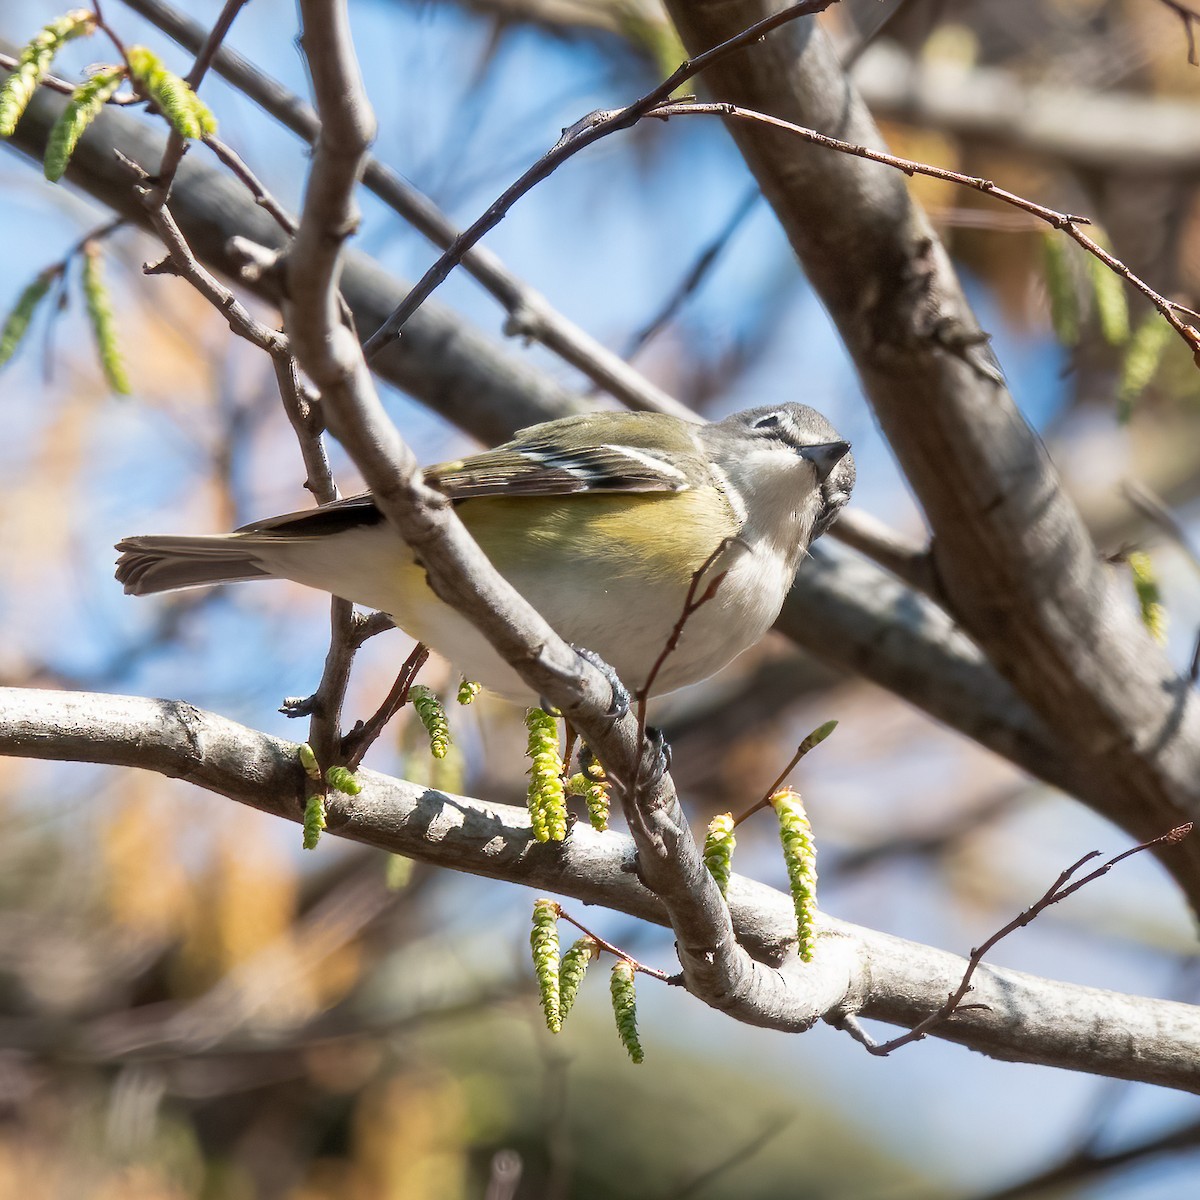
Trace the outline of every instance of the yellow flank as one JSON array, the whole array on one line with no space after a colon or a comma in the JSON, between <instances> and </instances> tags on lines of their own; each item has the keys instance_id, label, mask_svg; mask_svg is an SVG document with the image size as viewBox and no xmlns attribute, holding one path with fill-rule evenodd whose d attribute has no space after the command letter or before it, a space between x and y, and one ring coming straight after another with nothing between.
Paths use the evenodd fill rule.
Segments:
<instances>
[{"instance_id":1,"label":"yellow flank","mask_svg":"<svg viewBox=\"0 0 1200 1200\"><path fill-rule=\"evenodd\" d=\"M617 579L631 574L647 582L687 583L691 573L697 570L724 537L736 532L734 516L723 496L712 488L669 493L575 495L563 498L539 497L485 497L466 501L457 508L462 521L502 573L532 561L561 562L577 561L584 546L589 566Z\"/></svg>"}]
</instances>

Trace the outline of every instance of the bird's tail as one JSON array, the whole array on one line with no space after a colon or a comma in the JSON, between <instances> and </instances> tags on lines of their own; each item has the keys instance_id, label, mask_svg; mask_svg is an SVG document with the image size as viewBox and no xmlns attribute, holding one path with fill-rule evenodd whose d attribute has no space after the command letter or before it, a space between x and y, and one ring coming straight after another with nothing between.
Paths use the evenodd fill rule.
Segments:
<instances>
[{"instance_id":1,"label":"bird's tail","mask_svg":"<svg viewBox=\"0 0 1200 1200\"><path fill-rule=\"evenodd\" d=\"M259 563L253 540L235 535L187 536L156 535L126 538L114 547L121 552L115 574L127 594L145 595L189 587L242 581L271 576Z\"/></svg>"}]
</instances>

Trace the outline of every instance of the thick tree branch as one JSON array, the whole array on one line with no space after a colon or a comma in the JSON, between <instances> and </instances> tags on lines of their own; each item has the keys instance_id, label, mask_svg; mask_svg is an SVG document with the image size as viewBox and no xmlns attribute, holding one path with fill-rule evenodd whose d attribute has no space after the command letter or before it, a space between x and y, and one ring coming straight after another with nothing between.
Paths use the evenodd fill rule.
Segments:
<instances>
[{"instance_id":1,"label":"thick tree branch","mask_svg":"<svg viewBox=\"0 0 1200 1200\"><path fill-rule=\"evenodd\" d=\"M1063 491L1042 446L1001 384L943 249L897 173L859 159L796 143L772 129L738 123L730 129L783 224L792 244L843 336L886 434L920 500L934 534L937 575L953 610L993 663L1062 742L1079 767L1083 798L1142 842L1200 814L1200 707L1117 592L1073 505ZM803 21L786 26L743 54L713 65L705 82L720 99L862 145L882 149L879 133L816 23ZM693 51L717 44L773 7L764 0L672 0L667 4L686 43ZM1200 839L1191 839L1160 854L1196 906L1200 906Z\"/></svg>"},{"instance_id":2,"label":"thick tree branch","mask_svg":"<svg viewBox=\"0 0 1200 1200\"><path fill-rule=\"evenodd\" d=\"M0 688L0 754L39 759L100 763L147 769L197 786L295 823L300 821L306 780L291 745L184 703L122 696ZM330 833L428 862L595 903L660 924L669 923L663 905L636 877L634 847L628 838L578 825L560 848L533 841L526 811L441 793L363 769L361 795L342 798L331 816ZM1060 983L1001 968L983 967L976 973L970 1006L930 1033L1004 1060L1058 1066L1200 1093L1200 1008ZM823 917L815 962L802 965L794 954L795 918L788 896L736 875L730 885L729 909L738 940L759 963L785 973L792 1005L767 1025L799 1031L823 1016L834 1021L853 1014L910 1028L939 1007L961 978L967 962L956 955Z\"/></svg>"},{"instance_id":3,"label":"thick tree branch","mask_svg":"<svg viewBox=\"0 0 1200 1200\"><path fill-rule=\"evenodd\" d=\"M657 747L631 712L613 717L614 690L600 671L575 653L497 571L467 533L446 496L425 484L423 473L382 409L358 341L342 318L338 297L343 242L357 223L355 191L374 125L355 59L344 4L301 0L302 45L308 58L322 130L318 138L296 239L282 261L287 281L284 306L285 326L301 366L319 387L329 427L352 456L385 516L416 554L434 591L472 622L535 692L550 699L595 752L615 786L638 845L638 875L665 904L676 938L685 982L691 993L739 1019L753 1024L810 1023L807 999L786 974L754 961L734 939L729 911L691 835Z\"/></svg>"},{"instance_id":4,"label":"thick tree branch","mask_svg":"<svg viewBox=\"0 0 1200 1200\"><path fill-rule=\"evenodd\" d=\"M966 639L930 604L866 562L836 562L821 556L802 568L780 623L784 632L831 664L861 672L1039 777L1086 796L1074 762L1052 741L1043 725ZM541 373L508 357L446 310L428 301L372 366L380 374L486 442L502 442L516 427L585 410L587 401L560 388ZM281 247L283 234L240 184L190 154L180 166L171 209L194 254L212 270L237 278L242 263L230 251L230 239L240 236L263 245ZM105 112L81 140L67 177L117 212L146 227L150 222L113 150L147 165L160 161L164 139L145 122L121 112ZM403 297L407 287L368 259L348 251L341 286L360 330L375 328ZM44 90L36 94L11 141L37 160L62 102ZM272 274L242 284L268 301L279 299L278 278Z\"/></svg>"}]
</instances>

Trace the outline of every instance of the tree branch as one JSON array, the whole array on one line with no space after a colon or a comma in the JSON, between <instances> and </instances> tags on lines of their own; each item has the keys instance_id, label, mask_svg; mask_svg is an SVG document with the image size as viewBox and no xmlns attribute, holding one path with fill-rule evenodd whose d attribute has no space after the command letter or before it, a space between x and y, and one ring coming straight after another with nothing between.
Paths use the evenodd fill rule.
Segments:
<instances>
[{"instance_id":1,"label":"tree branch","mask_svg":"<svg viewBox=\"0 0 1200 1200\"><path fill-rule=\"evenodd\" d=\"M940 610L866 562L833 561L818 548L812 561L802 567L778 627L796 642L833 665L863 674L1033 773L1086 799L1086 780L1029 709ZM404 337L392 343L371 365L380 376L421 398L431 408L488 443L504 441L517 427L586 410L584 398L565 391L545 375L508 357L451 313L430 300L407 323ZM237 279L243 262L230 251L231 240L240 236L265 246L282 246L282 231L239 184L190 154L181 164L171 211L195 256L213 270ZM84 135L68 170L68 178L117 212L148 228L149 217L128 186L129 175L113 153L141 162L158 162L164 139L144 123L119 112L105 112ZM360 330L375 328L403 297L407 287L364 257L349 251L341 287ZM34 97L11 142L38 162L61 102L42 89ZM279 278L272 272L241 284L266 300L279 300Z\"/></svg>"},{"instance_id":2,"label":"tree branch","mask_svg":"<svg viewBox=\"0 0 1200 1200\"><path fill-rule=\"evenodd\" d=\"M1200 707L1115 588L1043 449L997 376L946 255L898 174L849 155L824 153L779 131L738 122L729 127L848 346L880 423L926 513L934 538L936 572L952 609L992 662L1074 758L1085 799L1141 842L1200 815ZM705 80L719 99L871 149L883 149L879 133L815 22L790 24L739 56L713 65ZM767 11L767 0L667 0L685 44L694 50L717 44ZM1160 854L1196 906L1200 908L1200 839L1191 839Z\"/></svg>"},{"instance_id":3,"label":"tree branch","mask_svg":"<svg viewBox=\"0 0 1200 1200\"><path fill-rule=\"evenodd\" d=\"M0 754L39 759L88 762L141 768L179 779L298 824L306 781L292 745L184 703L102 694L0 688ZM595 903L659 924L669 923L664 906L636 877L634 845L622 835L577 825L559 848L533 841L526 811L442 793L362 769L362 794L342 797L331 812L329 833L435 864ZM1003 968L983 966L975 973L972 1005L930 1033L1000 1059L1051 1065L1200 1093L1200 1008L1045 980ZM729 887L729 910L737 939L760 965L781 966L793 1003L770 1026L798 1032L822 1016L836 1021L851 1013L909 1028L940 1007L967 967L962 957L822 916L816 960L806 966L794 955L795 919L789 896L736 875Z\"/></svg>"}]
</instances>

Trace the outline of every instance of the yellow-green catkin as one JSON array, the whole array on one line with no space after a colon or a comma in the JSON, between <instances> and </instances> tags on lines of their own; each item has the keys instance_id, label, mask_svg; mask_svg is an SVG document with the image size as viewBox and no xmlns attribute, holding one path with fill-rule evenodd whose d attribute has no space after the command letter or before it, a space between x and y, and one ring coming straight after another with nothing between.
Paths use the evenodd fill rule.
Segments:
<instances>
[{"instance_id":1,"label":"yellow-green catkin","mask_svg":"<svg viewBox=\"0 0 1200 1200\"><path fill-rule=\"evenodd\" d=\"M559 969L559 1010L560 1022L565 1022L575 1000L589 964L599 954L599 947L593 938L585 935L574 943L562 957Z\"/></svg>"},{"instance_id":2,"label":"yellow-green catkin","mask_svg":"<svg viewBox=\"0 0 1200 1200\"><path fill-rule=\"evenodd\" d=\"M599 832L607 831L611 802L608 779L601 764L589 752L581 754L583 770L570 777L567 786L569 794L583 797L591 826Z\"/></svg>"},{"instance_id":3,"label":"yellow-green catkin","mask_svg":"<svg viewBox=\"0 0 1200 1200\"><path fill-rule=\"evenodd\" d=\"M297 746L297 757L306 775L314 781L321 781L322 775L315 753L309 743L304 743Z\"/></svg>"},{"instance_id":4,"label":"yellow-green catkin","mask_svg":"<svg viewBox=\"0 0 1200 1200\"><path fill-rule=\"evenodd\" d=\"M91 325L100 363L105 377L112 391L120 395L130 395L131 388L120 350L110 296L104 280L101 249L94 243L86 243L83 249L82 289L89 321Z\"/></svg>"},{"instance_id":5,"label":"yellow-green catkin","mask_svg":"<svg viewBox=\"0 0 1200 1200\"><path fill-rule=\"evenodd\" d=\"M1123 346L1130 338L1129 314L1124 280L1093 254L1088 254L1087 264L1097 319L1102 336L1111 346Z\"/></svg>"},{"instance_id":6,"label":"yellow-green catkin","mask_svg":"<svg viewBox=\"0 0 1200 1200\"><path fill-rule=\"evenodd\" d=\"M141 91L154 102L178 133L187 138L197 139L217 131L217 123L214 115L182 78L167 69L159 57L146 47L141 45L128 48L127 57L133 76Z\"/></svg>"},{"instance_id":7,"label":"yellow-green catkin","mask_svg":"<svg viewBox=\"0 0 1200 1200\"><path fill-rule=\"evenodd\" d=\"M1152 311L1140 322L1133 332L1122 360L1117 393L1117 417L1122 424L1128 421L1135 403L1154 379L1165 352L1174 335L1173 327L1156 311Z\"/></svg>"},{"instance_id":8,"label":"yellow-green catkin","mask_svg":"<svg viewBox=\"0 0 1200 1200\"><path fill-rule=\"evenodd\" d=\"M324 794L316 793L309 797L306 803L303 825L303 836L302 845L304 849L310 850L315 848L326 825L327 814Z\"/></svg>"},{"instance_id":9,"label":"yellow-green catkin","mask_svg":"<svg viewBox=\"0 0 1200 1200\"><path fill-rule=\"evenodd\" d=\"M610 993L617 1032L633 1063L640 1064L644 1061L644 1052L638 1036L636 1013L635 970L628 961L621 959L613 966L610 977Z\"/></svg>"},{"instance_id":10,"label":"yellow-green catkin","mask_svg":"<svg viewBox=\"0 0 1200 1200\"><path fill-rule=\"evenodd\" d=\"M463 678L460 682L456 695L457 703L464 706L471 704L481 691L483 687L480 683Z\"/></svg>"},{"instance_id":11,"label":"yellow-green catkin","mask_svg":"<svg viewBox=\"0 0 1200 1200\"><path fill-rule=\"evenodd\" d=\"M811 961L815 952L816 874L816 851L811 828L801 797L791 788L776 792L770 799L778 817L781 839L797 921L798 954L804 962Z\"/></svg>"},{"instance_id":12,"label":"yellow-green catkin","mask_svg":"<svg viewBox=\"0 0 1200 1200\"><path fill-rule=\"evenodd\" d=\"M717 814L710 820L703 849L704 860L722 895L726 895L731 872L732 856L736 846L735 824L732 813Z\"/></svg>"},{"instance_id":13,"label":"yellow-green catkin","mask_svg":"<svg viewBox=\"0 0 1200 1200\"><path fill-rule=\"evenodd\" d=\"M556 901L540 897L534 902L530 940L534 968L539 988L542 1007L547 1026L552 1033L561 1032L562 1022L559 973L560 969L560 958L557 922L560 910Z\"/></svg>"},{"instance_id":14,"label":"yellow-green catkin","mask_svg":"<svg viewBox=\"0 0 1200 1200\"><path fill-rule=\"evenodd\" d=\"M446 758L451 742L450 733L446 714L439 698L431 689L423 685L414 685L409 691L409 698L429 737L430 751L434 758L441 759Z\"/></svg>"},{"instance_id":15,"label":"yellow-green catkin","mask_svg":"<svg viewBox=\"0 0 1200 1200\"><path fill-rule=\"evenodd\" d=\"M539 842L564 841L567 831L567 810L562 776L563 768L556 719L539 708L527 710L525 721L528 732L528 755L531 761L528 803L534 836Z\"/></svg>"},{"instance_id":16,"label":"yellow-green catkin","mask_svg":"<svg viewBox=\"0 0 1200 1200\"><path fill-rule=\"evenodd\" d=\"M400 891L407 887L411 881L415 864L411 858L397 854L389 854L386 869L385 879L386 887L392 891Z\"/></svg>"},{"instance_id":17,"label":"yellow-green catkin","mask_svg":"<svg viewBox=\"0 0 1200 1200\"><path fill-rule=\"evenodd\" d=\"M343 766L335 766L327 769L325 773L325 781L336 790L348 795L358 795L362 790L362 785L351 770Z\"/></svg>"},{"instance_id":18,"label":"yellow-green catkin","mask_svg":"<svg viewBox=\"0 0 1200 1200\"><path fill-rule=\"evenodd\" d=\"M1049 230L1043 234L1043 269L1050 309L1051 324L1055 334L1062 345L1072 347L1078 343L1080 323L1079 300L1067 239L1057 231Z\"/></svg>"},{"instance_id":19,"label":"yellow-green catkin","mask_svg":"<svg viewBox=\"0 0 1200 1200\"><path fill-rule=\"evenodd\" d=\"M82 135L117 90L125 76L125 67L111 67L98 72L74 91L48 136L43 162L45 177L53 183L61 178Z\"/></svg>"},{"instance_id":20,"label":"yellow-green catkin","mask_svg":"<svg viewBox=\"0 0 1200 1200\"><path fill-rule=\"evenodd\" d=\"M1150 555L1142 550L1129 553L1128 561L1144 625L1159 644L1165 644L1167 637L1167 615Z\"/></svg>"},{"instance_id":21,"label":"yellow-green catkin","mask_svg":"<svg viewBox=\"0 0 1200 1200\"><path fill-rule=\"evenodd\" d=\"M78 8L49 23L22 49L16 66L0 86L0 137L10 138L38 86L47 74L55 56L64 44L75 37L90 34L94 28L94 13Z\"/></svg>"},{"instance_id":22,"label":"yellow-green catkin","mask_svg":"<svg viewBox=\"0 0 1200 1200\"><path fill-rule=\"evenodd\" d=\"M60 272L60 268L56 265L42 271L24 288L0 329L0 366L6 364L13 356L27 333L36 311Z\"/></svg>"}]
</instances>

